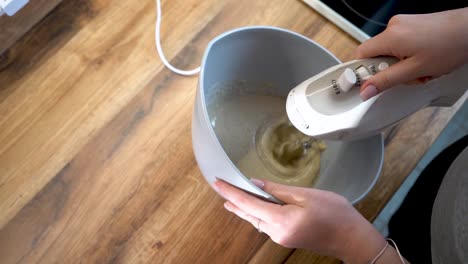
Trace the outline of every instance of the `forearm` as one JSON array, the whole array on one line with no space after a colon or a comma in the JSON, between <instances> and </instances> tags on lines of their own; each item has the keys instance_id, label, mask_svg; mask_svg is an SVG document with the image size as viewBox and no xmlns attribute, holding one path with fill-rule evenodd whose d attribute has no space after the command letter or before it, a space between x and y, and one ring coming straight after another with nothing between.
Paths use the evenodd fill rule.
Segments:
<instances>
[{"instance_id":1,"label":"forearm","mask_svg":"<svg viewBox=\"0 0 468 264\"><path fill-rule=\"evenodd\" d=\"M446 11L448 19L452 22L449 23L454 26L448 28L452 31L454 38L450 41L458 42L459 49L455 51L465 59L465 63L468 62L468 49L466 48L468 45L468 7L464 8Z\"/></svg>"}]
</instances>

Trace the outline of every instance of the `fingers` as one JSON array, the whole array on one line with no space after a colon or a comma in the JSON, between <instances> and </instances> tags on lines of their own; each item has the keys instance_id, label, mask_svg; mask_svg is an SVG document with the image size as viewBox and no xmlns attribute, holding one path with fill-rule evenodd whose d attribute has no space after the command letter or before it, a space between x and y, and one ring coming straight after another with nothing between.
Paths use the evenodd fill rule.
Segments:
<instances>
[{"instance_id":1,"label":"fingers","mask_svg":"<svg viewBox=\"0 0 468 264\"><path fill-rule=\"evenodd\" d=\"M386 30L365 42L358 47L355 54L358 59L368 58L387 55L402 58L406 58L373 76L362 85L360 94L364 102L365 101L382 92L394 86L405 83L411 82L424 83L429 78L417 79L425 75L421 73L423 67L411 50L418 45L411 45L405 41L408 37L408 32L405 27L401 25L407 20L409 16L398 15L393 17L390 21Z\"/></svg>"},{"instance_id":2,"label":"fingers","mask_svg":"<svg viewBox=\"0 0 468 264\"><path fill-rule=\"evenodd\" d=\"M406 59L392 65L388 68L380 72L373 76L362 85L360 94L362 99L365 101L378 94L394 86L408 82L418 78L419 77L420 66L417 62L414 57Z\"/></svg>"},{"instance_id":3,"label":"fingers","mask_svg":"<svg viewBox=\"0 0 468 264\"><path fill-rule=\"evenodd\" d=\"M356 49L355 53L355 57L358 59L368 58L385 55L393 55L390 49L390 45L388 36L386 31L383 32L368 40L363 43Z\"/></svg>"},{"instance_id":4,"label":"fingers","mask_svg":"<svg viewBox=\"0 0 468 264\"><path fill-rule=\"evenodd\" d=\"M285 203L299 206L303 207L307 198L307 189L299 187L289 186L280 184L266 180L262 180L264 184L263 190L268 193L272 195Z\"/></svg>"},{"instance_id":5,"label":"fingers","mask_svg":"<svg viewBox=\"0 0 468 264\"><path fill-rule=\"evenodd\" d=\"M247 214L252 216L263 220L267 222L275 222L276 219L281 216L281 205L266 202L247 193L223 181L218 180L214 184L215 189L224 197L229 201Z\"/></svg>"},{"instance_id":6,"label":"fingers","mask_svg":"<svg viewBox=\"0 0 468 264\"><path fill-rule=\"evenodd\" d=\"M258 223L259 219L250 215L246 213L240 209L234 204L228 201L224 203L224 207L229 211L235 214L241 218L249 222L256 228L258 227Z\"/></svg>"},{"instance_id":7,"label":"fingers","mask_svg":"<svg viewBox=\"0 0 468 264\"><path fill-rule=\"evenodd\" d=\"M235 214L239 217L251 223L255 228L259 229L259 231L263 232L269 235L271 235L271 226L266 222L265 222L258 218L252 216L243 211L238 207L236 205L229 201L225 202L224 207L229 211Z\"/></svg>"}]
</instances>

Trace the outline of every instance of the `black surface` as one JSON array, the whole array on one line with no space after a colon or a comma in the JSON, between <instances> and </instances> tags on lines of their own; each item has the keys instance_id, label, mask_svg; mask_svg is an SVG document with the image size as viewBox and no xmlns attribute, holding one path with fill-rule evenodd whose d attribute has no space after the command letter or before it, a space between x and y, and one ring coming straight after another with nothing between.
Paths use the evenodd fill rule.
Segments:
<instances>
[{"instance_id":1,"label":"black surface","mask_svg":"<svg viewBox=\"0 0 468 264\"><path fill-rule=\"evenodd\" d=\"M393 216L389 223L389 237L395 241L404 257L411 263L432 263L431 248L431 224L432 208L442 181L450 166L457 157L468 145L468 135L467 135L450 146L443 151L435 158L431 162L422 172L417 180L411 189L400 207Z\"/></svg>"},{"instance_id":2,"label":"black surface","mask_svg":"<svg viewBox=\"0 0 468 264\"><path fill-rule=\"evenodd\" d=\"M437 1L423 0L349 0L319 0L331 8L357 27L370 36L374 36L384 30L386 25L392 16L399 14L417 14L430 13L454 9L468 7L468 0L439 0ZM371 22L359 16L346 5L346 3L361 15L373 20L378 23Z\"/></svg>"}]
</instances>

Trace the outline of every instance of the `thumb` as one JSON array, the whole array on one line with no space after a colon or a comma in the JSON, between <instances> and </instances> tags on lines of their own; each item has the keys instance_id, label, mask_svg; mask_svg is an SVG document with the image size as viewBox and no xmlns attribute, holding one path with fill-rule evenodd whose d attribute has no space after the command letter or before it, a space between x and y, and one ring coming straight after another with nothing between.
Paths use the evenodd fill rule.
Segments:
<instances>
[{"instance_id":1,"label":"thumb","mask_svg":"<svg viewBox=\"0 0 468 264\"><path fill-rule=\"evenodd\" d=\"M266 180L254 179L250 179L255 185L287 204L291 204L301 206L305 204L307 193L308 188L305 188L285 185Z\"/></svg>"},{"instance_id":2,"label":"thumb","mask_svg":"<svg viewBox=\"0 0 468 264\"><path fill-rule=\"evenodd\" d=\"M361 98L365 101L382 92L397 85L401 84L417 79L420 69L420 65L413 57L406 59L402 60L392 65L388 68L376 74L370 78L362 85L360 93Z\"/></svg>"}]
</instances>

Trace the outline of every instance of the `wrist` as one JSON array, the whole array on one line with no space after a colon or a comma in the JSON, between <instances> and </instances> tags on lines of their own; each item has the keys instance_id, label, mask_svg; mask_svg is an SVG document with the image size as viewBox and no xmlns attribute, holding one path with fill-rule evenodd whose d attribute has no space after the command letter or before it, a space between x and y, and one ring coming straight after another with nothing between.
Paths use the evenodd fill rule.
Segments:
<instances>
[{"instance_id":1,"label":"wrist","mask_svg":"<svg viewBox=\"0 0 468 264\"><path fill-rule=\"evenodd\" d=\"M457 55L463 58L463 63L466 63L468 60L468 50L465 48L468 44L468 26L467 28L468 22L468 7L463 8L445 11L447 18L450 22L448 24L451 26L446 29L451 32L453 36L452 42L458 43L456 44L457 50L456 48Z\"/></svg>"},{"instance_id":2,"label":"wrist","mask_svg":"<svg viewBox=\"0 0 468 264\"><path fill-rule=\"evenodd\" d=\"M355 264L368 263L374 259L386 244L387 242L383 236L373 227L373 225L357 212L358 216L351 222L346 233L342 233L342 238L345 243L342 251L339 257L347 264Z\"/></svg>"}]
</instances>

